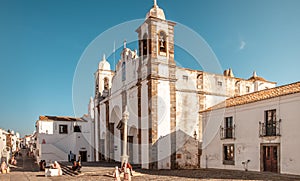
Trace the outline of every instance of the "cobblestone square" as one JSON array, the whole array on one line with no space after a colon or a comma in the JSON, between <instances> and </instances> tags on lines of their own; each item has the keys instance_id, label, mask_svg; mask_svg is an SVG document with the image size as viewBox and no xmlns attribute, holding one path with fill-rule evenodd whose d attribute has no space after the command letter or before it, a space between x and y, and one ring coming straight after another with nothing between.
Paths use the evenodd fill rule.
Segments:
<instances>
[{"instance_id":1,"label":"cobblestone square","mask_svg":"<svg viewBox=\"0 0 300 181\"><path fill-rule=\"evenodd\" d=\"M174 180L188 180L186 181L198 180L222 181L223 180L228 181L232 180L236 181L241 180L260 180L289 181L293 181L300 180L300 176L288 175L277 174L273 173L264 173L248 171L249 172L241 171L226 170L210 169L201 169L179 170L154 170L134 169L134 173L132 179L134 181L157 180L161 181ZM114 169L115 164L111 163L96 162L92 163L83 163L82 171L80 175L76 176L72 176L66 175L55 177L45 177L43 171L39 171L38 165L33 158L27 156L24 151L23 156L17 158L18 163L17 166L11 168L11 172L8 174L0 174L0 181L22 181L51 180L56 181L77 180L81 181L96 180L113 180L112 173Z\"/></svg>"}]
</instances>

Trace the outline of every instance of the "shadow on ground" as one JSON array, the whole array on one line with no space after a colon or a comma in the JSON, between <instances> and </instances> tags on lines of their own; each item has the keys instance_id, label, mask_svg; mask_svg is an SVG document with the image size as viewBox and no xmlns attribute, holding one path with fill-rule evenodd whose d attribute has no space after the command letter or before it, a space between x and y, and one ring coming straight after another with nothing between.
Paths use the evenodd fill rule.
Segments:
<instances>
[{"instance_id":1,"label":"shadow on ground","mask_svg":"<svg viewBox=\"0 0 300 181\"><path fill-rule=\"evenodd\" d=\"M233 179L244 180L261 180L288 181L293 181L298 180L300 181L300 176L291 175L287 175L272 173L266 173L247 171L248 172L242 171L231 170L209 169L200 169L178 170L150 170L139 169L135 170L137 171L144 174L152 175L169 176L173 176L186 178L199 179L220 179L220 180L224 179L235 180Z\"/></svg>"},{"instance_id":2,"label":"shadow on ground","mask_svg":"<svg viewBox=\"0 0 300 181\"><path fill-rule=\"evenodd\" d=\"M178 177L194 179L217 179L224 180L222 179L235 180L264 180L285 181L295 181L300 180L300 176L272 173L263 172L245 171L230 170L212 169L195 169L163 170L150 170L142 169L137 165L133 165L134 171L139 172L143 174L155 176L167 176L174 177L172 176ZM101 167L112 168L116 166L120 166L120 163L116 162L109 163L107 162L85 162L87 163L82 163L83 167L92 167L90 168Z\"/></svg>"}]
</instances>

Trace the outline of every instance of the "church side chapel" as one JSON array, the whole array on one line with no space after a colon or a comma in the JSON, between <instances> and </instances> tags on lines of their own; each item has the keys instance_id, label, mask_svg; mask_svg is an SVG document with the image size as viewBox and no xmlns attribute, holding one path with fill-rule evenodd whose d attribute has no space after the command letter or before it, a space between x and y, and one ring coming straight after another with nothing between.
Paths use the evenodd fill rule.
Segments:
<instances>
[{"instance_id":1,"label":"church side chapel","mask_svg":"<svg viewBox=\"0 0 300 181\"><path fill-rule=\"evenodd\" d=\"M95 125L95 161L103 160L121 162L123 133L123 128L119 125L123 112L127 109L129 113L128 126L128 155L130 164L137 164L146 169L161 169L194 168L200 167L202 132L202 119L199 112L219 103L230 97L237 96L269 88L275 87L276 83L268 81L254 74L250 79L235 78L231 69L224 71L224 75L220 75L202 71L183 68L176 65L174 47L174 31L176 23L166 20L164 12L154 0L154 5L147 14L144 23L137 28L136 32L139 40L138 45L138 52L127 48L125 43L115 70L111 70L110 64L103 55L95 75L95 96L93 101Z\"/></svg>"}]
</instances>

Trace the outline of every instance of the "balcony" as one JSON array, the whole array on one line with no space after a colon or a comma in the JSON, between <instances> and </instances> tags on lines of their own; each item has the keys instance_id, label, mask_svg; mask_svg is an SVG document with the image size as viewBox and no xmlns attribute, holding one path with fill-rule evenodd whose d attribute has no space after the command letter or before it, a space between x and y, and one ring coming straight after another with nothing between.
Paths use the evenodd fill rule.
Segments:
<instances>
[{"instance_id":1,"label":"balcony","mask_svg":"<svg viewBox=\"0 0 300 181\"><path fill-rule=\"evenodd\" d=\"M280 136L281 136L280 130L281 124L281 119L278 121L273 121L268 123L264 122L259 122L259 136L262 137Z\"/></svg>"},{"instance_id":2,"label":"balcony","mask_svg":"<svg viewBox=\"0 0 300 181\"><path fill-rule=\"evenodd\" d=\"M220 130L220 136L221 140L226 139L235 139L235 125L232 126L234 127L227 127L229 128L223 127L221 125Z\"/></svg>"}]
</instances>

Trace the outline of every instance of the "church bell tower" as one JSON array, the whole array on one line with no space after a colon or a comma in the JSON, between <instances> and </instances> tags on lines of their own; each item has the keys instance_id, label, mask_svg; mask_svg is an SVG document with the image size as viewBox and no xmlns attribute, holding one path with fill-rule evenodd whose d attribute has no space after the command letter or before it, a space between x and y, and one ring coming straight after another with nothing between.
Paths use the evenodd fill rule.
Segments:
<instances>
[{"instance_id":1,"label":"church bell tower","mask_svg":"<svg viewBox=\"0 0 300 181\"><path fill-rule=\"evenodd\" d=\"M174 169L176 164L176 134L174 133L176 129L176 64L174 60L174 29L175 23L166 20L164 12L157 4L157 0L154 0L153 6L147 14L144 23L135 31L138 33L139 45L139 56L138 81L139 91L138 95L142 95L141 86L144 86L144 82L147 82L148 100L141 100L141 102L148 101L148 129L144 135L148 134L149 153L149 164L148 168L153 169ZM165 149L160 138L167 137L171 139L167 142L171 143L167 148L168 156L162 155L159 150ZM167 106L163 109L157 107L162 106L162 102ZM163 111L166 115L162 115ZM163 158L164 162L160 162ZM162 126L163 124L167 126Z\"/></svg>"},{"instance_id":2,"label":"church bell tower","mask_svg":"<svg viewBox=\"0 0 300 181\"><path fill-rule=\"evenodd\" d=\"M143 59L147 59L153 62L158 62L164 64L175 65L174 58L174 26L177 25L173 22L166 20L164 12L157 4L157 0L154 0L154 5L147 14L144 23L135 31L138 33L139 43L139 54Z\"/></svg>"}]
</instances>

